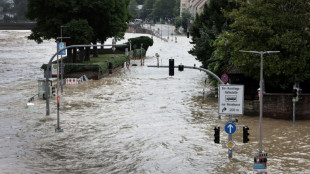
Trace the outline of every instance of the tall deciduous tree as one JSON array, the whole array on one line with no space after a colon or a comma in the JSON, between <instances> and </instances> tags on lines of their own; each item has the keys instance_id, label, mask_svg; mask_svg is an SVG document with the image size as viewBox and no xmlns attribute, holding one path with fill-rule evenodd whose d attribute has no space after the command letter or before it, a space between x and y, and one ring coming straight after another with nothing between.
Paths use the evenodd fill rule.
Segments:
<instances>
[{"instance_id":1,"label":"tall deciduous tree","mask_svg":"<svg viewBox=\"0 0 310 174\"><path fill-rule=\"evenodd\" d=\"M205 4L203 12L201 15L196 14L195 20L191 26L190 31L194 45L193 49L188 52L196 57L197 55L197 60L201 61L204 67L207 68L212 62L214 65L214 61L223 61L219 59L212 58L213 51L217 48L213 43L222 31L229 30L229 25L230 21L224 17L224 11L232 11L233 8L237 8L236 2L227 0L210 0L209 4ZM219 70L218 73L222 73ZM222 64L224 63L219 63Z\"/></svg>"},{"instance_id":2,"label":"tall deciduous tree","mask_svg":"<svg viewBox=\"0 0 310 174\"><path fill-rule=\"evenodd\" d=\"M145 0L143 6L141 13L141 18L145 19L147 18L153 20L153 6L155 2L155 0Z\"/></svg>"},{"instance_id":3,"label":"tall deciduous tree","mask_svg":"<svg viewBox=\"0 0 310 174\"><path fill-rule=\"evenodd\" d=\"M156 0L153 6L153 15L155 20L173 18L174 16L173 10L175 6L176 0Z\"/></svg>"},{"instance_id":4,"label":"tall deciduous tree","mask_svg":"<svg viewBox=\"0 0 310 174\"><path fill-rule=\"evenodd\" d=\"M259 55L241 53L237 50L255 50L260 51L277 50L282 52L278 54L264 55L264 75L266 84L277 90L280 86L283 90L290 90L296 78L302 82L310 81L310 34L309 30L310 26L310 4L308 0L249 0L249 3L243 3L240 9L227 14L228 17L235 22L231 26L234 32L229 38L231 45L235 51L232 56L233 64L246 74L259 79Z\"/></svg>"},{"instance_id":5,"label":"tall deciduous tree","mask_svg":"<svg viewBox=\"0 0 310 174\"><path fill-rule=\"evenodd\" d=\"M130 2L128 8L129 12L131 13L134 18L139 18L139 12L138 5L136 1L137 0L130 0Z\"/></svg>"},{"instance_id":6,"label":"tall deciduous tree","mask_svg":"<svg viewBox=\"0 0 310 174\"><path fill-rule=\"evenodd\" d=\"M32 32L29 38L34 40L39 43L43 42L44 39L54 39L60 36L60 26L65 25L73 19L80 20L78 19L83 19L87 20L88 24L93 30L94 34L92 38L89 42L93 42L94 44L98 41L104 42L107 38L111 37L115 37L119 38L123 36L127 28L127 23L131 17L129 13L127 8L130 0L71 0L61 1L47 0L43 1L39 0L28 0L28 9L26 13L26 17L37 22L37 24L32 30Z\"/></svg>"}]
</instances>

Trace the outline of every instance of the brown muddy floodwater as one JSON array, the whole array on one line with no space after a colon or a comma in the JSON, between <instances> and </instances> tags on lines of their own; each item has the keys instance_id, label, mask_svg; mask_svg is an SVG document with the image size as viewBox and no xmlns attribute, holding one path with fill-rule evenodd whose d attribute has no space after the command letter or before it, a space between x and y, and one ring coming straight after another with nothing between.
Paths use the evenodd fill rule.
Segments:
<instances>
[{"instance_id":1,"label":"brown muddy floodwater","mask_svg":"<svg viewBox=\"0 0 310 174\"><path fill-rule=\"evenodd\" d=\"M33 107L24 108L28 98L37 93L37 79L44 76L40 69L41 63L46 63L55 51L55 42L49 41L40 46L24 38L31 32L27 31L0 31L0 131L0 173L179 173L253 173L253 153L258 151L259 134L259 116L233 116L239 120L237 130L233 137L236 146L233 151L233 158L229 160L226 145L228 137L224 130L224 125L228 120L227 116L218 117L217 110L217 100L211 96L203 97L203 89L209 93L210 87L204 84L206 74L195 70L176 71L173 77L168 77L168 69L139 66L128 69L122 69L108 77L97 81L92 80L78 85L66 85L61 99L60 112L60 123L64 132L55 134L56 122L56 103L54 97L51 101L51 116L45 116L45 101L35 98ZM309 143L310 121L298 121L293 125L291 120L277 120L264 117L263 122L263 150L268 153L268 173L310 173L310 147ZM149 48L145 65L157 65L155 53L160 53L160 62L164 65L168 65L168 58L174 58L176 65L180 64L192 66L193 64L200 65L192 56L187 53L191 46L188 39L184 37L178 37L178 43L171 42L165 43L154 37L154 46ZM221 144L214 144L213 139L213 128L217 125L221 126ZM242 125L247 125L250 129L250 141L246 144L242 143ZM138 36L133 34L126 34L126 38Z\"/></svg>"}]
</instances>

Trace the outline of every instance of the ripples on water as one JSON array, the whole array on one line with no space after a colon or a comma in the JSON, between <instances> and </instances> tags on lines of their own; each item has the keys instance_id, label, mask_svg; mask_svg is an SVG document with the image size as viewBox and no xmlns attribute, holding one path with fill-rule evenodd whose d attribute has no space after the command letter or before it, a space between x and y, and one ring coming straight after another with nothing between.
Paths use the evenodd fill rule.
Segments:
<instances>
[{"instance_id":1,"label":"ripples on water","mask_svg":"<svg viewBox=\"0 0 310 174\"><path fill-rule=\"evenodd\" d=\"M1 73L6 76L1 83L0 108L1 114L0 123L1 129L0 138L0 169L7 173L250 173L253 169L253 153L258 150L258 117L234 116L239 119L237 132L233 136L236 146L233 152L233 158L229 160L225 145L228 136L224 132L224 126L227 121L225 116L218 120L217 111L217 100L211 97L203 98L202 89L210 90L208 86L204 86L205 74L201 72L187 69L183 72L176 72L174 77L168 77L168 69L164 69L141 67L131 67L130 70L124 69L102 80L85 82L76 86L65 85L61 102L60 119L64 133L53 133L56 126L56 108L55 99L51 101L51 116L45 116L45 101L39 100L34 101L35 105L26 109L24 105L27 98L37 92L37 85L36 78L41 76L40 65L48 61L54 42L49 42L41 47L30 41L24 40L26 32L1 31L0 35L8 37L13 33L17 43L22 45L33 58L28 60L22 53L13 53L0 49ZM291 121L264 118L264 134L263 148L268 154L268 169L270 173L310 173L308 165L310 161L309 154L309 121L297 121L293 126ZM179 44L164 43L156 39L154 46L149 49L146 64L156 65L156 61L153 56L157 51L161 56L163 64L168 64L168 59L175 55L176 64L182 63L186 65L199 64L185 50L189 46L187 38L178 38ZM213 128L217 125L221 126L221 145L213 143ZM242 125L250 126L250 143L242 144ZM3 71L2 68L13 68L14 62L18 63L18 68L15 72ZM42 59L41 55L32 53L32 49L43 52L47 58ZM13 42L4 44L1 40L1 45L14 46ZM176 45L178 51L174 51Z\"/></svg>"}]
</instances>

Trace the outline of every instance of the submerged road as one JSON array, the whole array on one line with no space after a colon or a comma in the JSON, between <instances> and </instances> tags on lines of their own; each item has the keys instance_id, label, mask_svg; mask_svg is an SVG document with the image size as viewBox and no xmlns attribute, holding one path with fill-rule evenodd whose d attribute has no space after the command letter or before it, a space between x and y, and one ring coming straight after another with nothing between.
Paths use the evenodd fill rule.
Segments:
<instances>
[{"instance_id":1,"label":"submerged road","mask_svg":"<svg viewBox=\"0 0 310 174\"><path fill-rule=\"evenodd\" d=\"M42 63L46 63L56 50L55 42L49 41L40 46L26 38L30 31L0 31L1 40L0 47L0 74L3 78L0 82L0 128L0 171L7 173L252 173L254 152L258 152L258 117L238 116L237 130L233 137L236 146L233 152L233 159L228 159L226 146L228 135L222 130L229 119L223 116L220 120L217 113L218 105L217 100L210 96L203 96L202 91L210 91L210 87L204 83L207 76L204 72L186 69L182 72L175 71L175 76L168 77L168 69L158 68L149 68L145 66L131 66L98 81L93 80L77 85L66 85L61 100L60 117L62 133L55 133L56 123L56 103L55 98L51 100L51 116L45 116L45 101L37 99L33 100L34 106L24 107L28 97L37 93L37 78L43 77L43 73L39 68ZM291 121L264 118L264 151L268 152L268 172L273 173L310 173L309 158L310 148L309 121L297 121L293 126ZM192 47L186 37L179 37L177 42L164 42L154 37L154 45L148 49L145 65L157 65L156 52L160 55L159 59L161 65L168 65L168 59L174 58L176 65L181 64L191 66L201 64L186 52ZM221 144L214 144L213 139L213 128L217 125L221 127ZM246 144L242 143L242 125L247 125L250 129L250 141ZM126 34L126 38L139 36L134 34Z\"/></svg>"}]
</instances>

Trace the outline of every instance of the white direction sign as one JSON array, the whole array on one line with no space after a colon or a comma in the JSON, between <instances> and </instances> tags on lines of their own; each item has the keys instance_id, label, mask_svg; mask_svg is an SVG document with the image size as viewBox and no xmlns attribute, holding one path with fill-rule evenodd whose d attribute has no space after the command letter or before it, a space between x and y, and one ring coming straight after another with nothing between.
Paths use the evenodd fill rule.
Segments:
<instances>
[{"instance_id":1,"label":"white direction sign","mask_svg":"<svg viewBox=\"0 0 310 174\"><path fill-rule=\"evenodd\" d=\"M234 115L243 115L244 107L244 86L242 85L220 85L219 94L219 114Z\"/></svg>"}]
</instances>

